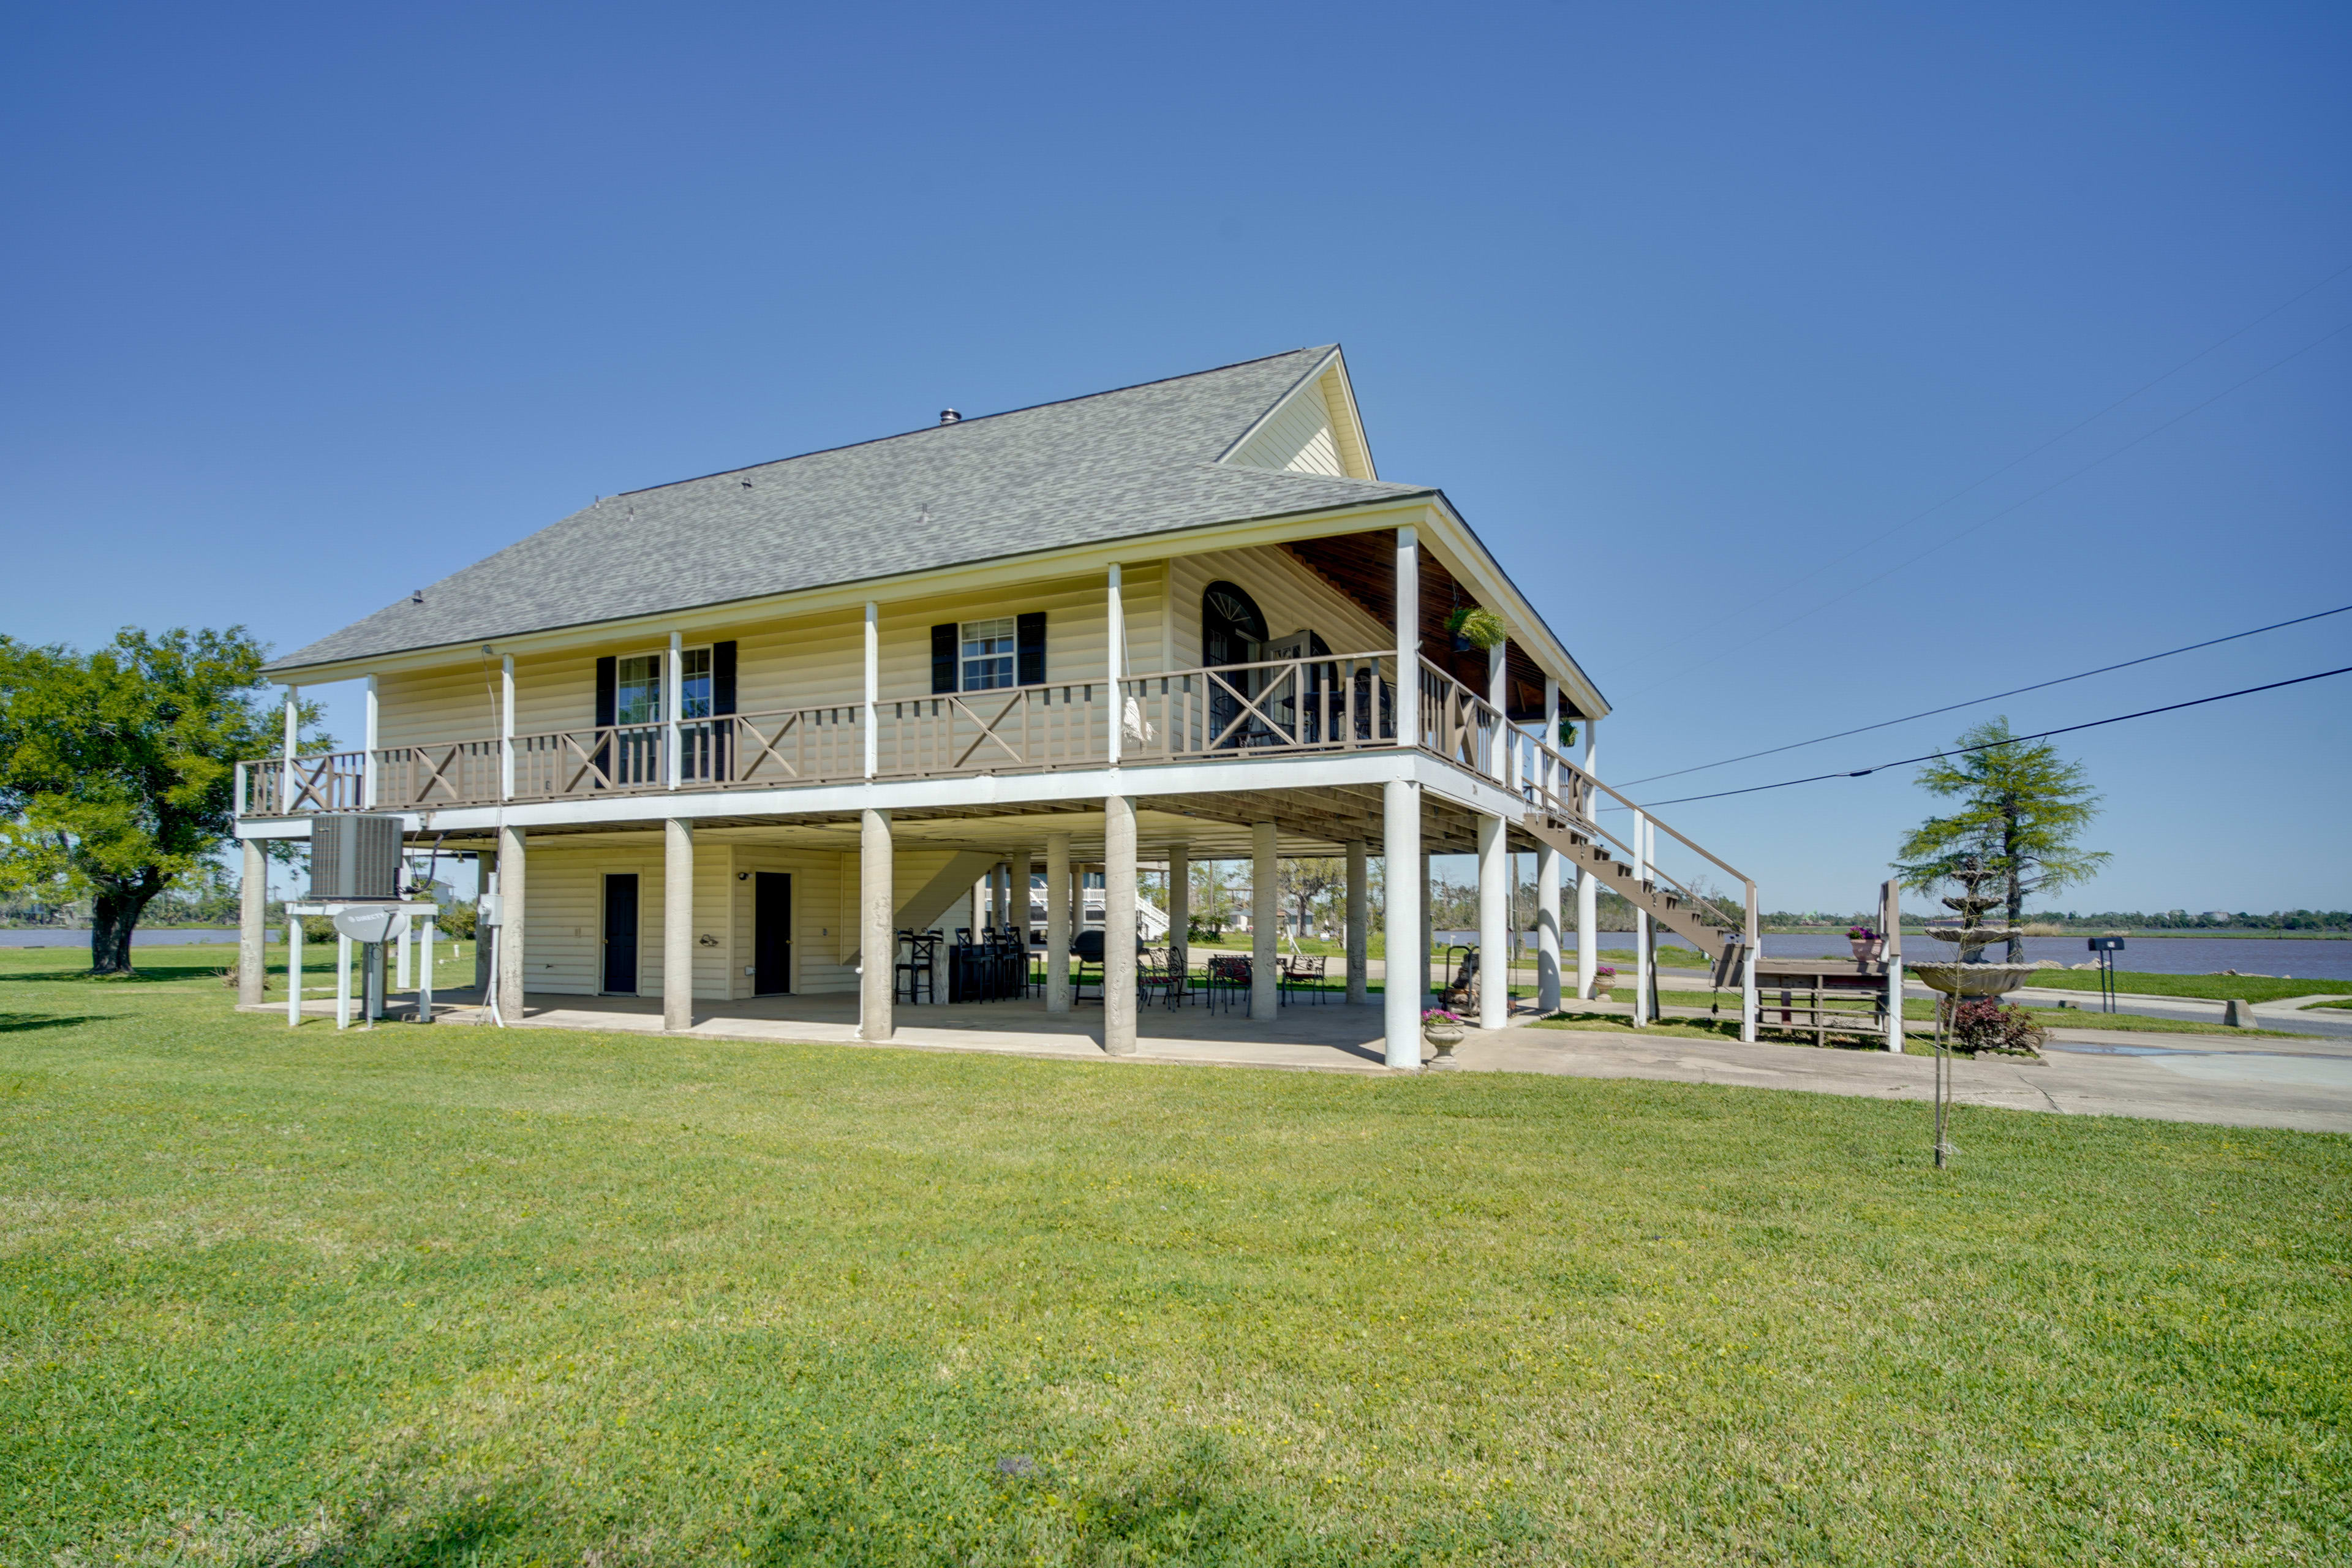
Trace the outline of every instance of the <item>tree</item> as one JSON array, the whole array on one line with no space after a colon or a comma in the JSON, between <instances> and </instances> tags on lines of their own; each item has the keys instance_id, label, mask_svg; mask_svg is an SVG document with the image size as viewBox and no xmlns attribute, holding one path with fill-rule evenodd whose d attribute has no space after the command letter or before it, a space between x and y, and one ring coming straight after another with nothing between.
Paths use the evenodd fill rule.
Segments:
<instances>
[{"instance_id":1,"label":"tree","mask_svg":"<svg viewBox=\"0 0 2352 1568\"><path fill-rule=\"evenodd\" d=\"M259 696L267 651L240 626L223 631L175 629L155 637L127 627L108 646L87 655L0 637L0 888L40 889L50 898L89 894L92 903L91 972L103 975L131 972L131 934L148 904L173 884L194 879L233 835L234 763L275 750L278 715ZM305 752L331 747L328 738L313 737Z\"/></svg>"},{"instance_id":2,"label":"tree","mask_svg":"<svg viewBox=\"0 0 2352 1568\"><path fill-rule=\"evenodd\" d=\"M1191 887L1189 901L1189 917L1192 924L1220 929L1232 922L1234 908L1231 877L1222 862L1195 861L1190 868Z\"/></svg>"},{"instance_id":3,"label":"tree","mask_svg":"<svg viewBox=\"0 0 2352 1568\"><path fill-rule=\"evenodd\" d=\"M1939 755L1920 773L1917 782L1930 793L1963 802L1953 815L1930 817L1904 839L1895 868L1906 888L1925 891L1948 879L1962 858L1973 856L2000 874L2007 923L2019 924L2028 893L2047 892L2088 880L2112 858L2107 852L2082 849L2076 838L2099 810L2081 764L2063 761L2052 744L2014 741L2006 717L1998 717L1963 734L1953 755ZM2022 962L2022 942L2010 940L2009 962Z\"/></svg>"},{"instance_id":4,"label":"tree","mask_svg":"<svg viewBox=\"0 0 2352 1568\"><path fill-rule=\"evenodd\" d=\"M1278 861L1278 884L1284 896L1295 903L1297 936L1303 940L1309 934L1315 907L1336 891L1344 891L1346 881L1346 862L1339 858L1287 858Z\"/></svg>"}]
</instances>

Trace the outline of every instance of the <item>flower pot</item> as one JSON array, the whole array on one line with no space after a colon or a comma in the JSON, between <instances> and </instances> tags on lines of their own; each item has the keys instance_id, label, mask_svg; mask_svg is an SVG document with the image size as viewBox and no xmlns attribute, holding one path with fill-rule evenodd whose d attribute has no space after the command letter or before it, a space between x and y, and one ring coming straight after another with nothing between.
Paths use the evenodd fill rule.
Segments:
<instances>
[{"instance_id":1,"label":"flower pot","mask_svg":"<svg viewBox=\"0 0 2352 1568\"><path fill-rule=\"evenodd\" d=\"M1465 1037L1465 1029L1459 1025L1424 1025L1423 1030L1423 1040L1435 1049L1439 1062L1451 1063L1453 1051Z\"/></svg>"},{"instance_id":2,"label":"flower pot","mask_svg":"<svg viewBox=\"0 0 2352 1568\"><path fill-rule=\"evenodd\" d=\"M1885 938L1874 938L1870 940L1850 939L1853 955L1858 961L1878 961L1885 956Z\"/></svg>"}]
</instances>

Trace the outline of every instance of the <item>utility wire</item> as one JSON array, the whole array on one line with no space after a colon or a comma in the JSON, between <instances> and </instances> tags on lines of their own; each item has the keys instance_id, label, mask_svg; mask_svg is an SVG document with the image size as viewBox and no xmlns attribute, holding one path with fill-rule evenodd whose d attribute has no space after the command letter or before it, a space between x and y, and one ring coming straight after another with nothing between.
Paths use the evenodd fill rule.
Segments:
<instances>
[{"instance_id":1,"label":"utility wire","mask_svg":"<svg viewBox=\"0 0 2352 1568\"><path fill-rule=\"evenodd\" d=\"M1829 773L1746 788L1644 804L1637 809L1647 811L1659 806L1746 795L1837 778L1862 777L1891 768L2051 737L2284 688L2352 672L2352 665L2267 684L2095 721L1969 746L1941 749L1932 752L1855 770Z\"/></svg>"},{"instance_id":2,"label":"utility wire","mask_svg":"<svg viewBox=\"0 0 2352 1568\"><path fill-rule=\"evenodd\" d=\"M2107 405L2088 416L2001 467L1988 473L1924 510L1881 531L1841 555L1824 563L1824 567L1833 567L1888 539L1969 495L2063 440L2137 398L2143 394L2198 363L2257 327L2352 270L2352 263L2348 263L2249 322L2202 349ZM1711 656L1630 694L1637 697L1652 689L1655 689L1710 663L1767 637L1772 636L1847 596L1855 590L1850 590L1822 603L1790 619L1769 628L1724 652ZM2194 413L2229 393L2225 392L2186 412ZM2247 380L2254 379L2284 363L2286 360L2281 360ZM2066 477L2069 479L2106 459L2101 458ZM2112 457L2138 444L2137 439L2107 455ZM2186 416L2185 414L2156 428L2160 430ZM2286 358L2293 359L2306 350L2298 350L2295 354L2291 354ZM2318 342L2325 342L2337 333L2331 332ZM1981 522L1964 531L1973 531L1974 528L1984 526ZM2046 489L2026 500L2037 499L2040 494L2047 493ZM1818 575L1819 567L1808 575ZM2227 391L2237 391L2236 385ZM2237 386L2242 386L2246 383L2241 382ZM2305 347L2317 346L2315 342ZM2006 515L2005 511L1995 516ZM2150 430L2149 435L2158 433ZM2067 482L2063 479L2058 483Z\"/></svg>"},{"instance_id":3,"label":"utility wire","mask_svg":"<svg viewBox=\"0 0 2352 1568\"><path fill-rule=\"evenodd\" d=\"M1649 783L1822 743L2070 682L2352 611L2351 605L2284 621L2011 689L1820 737L1626 782L1616 786L1628 789Z\"/></svg>"}]
</instances>

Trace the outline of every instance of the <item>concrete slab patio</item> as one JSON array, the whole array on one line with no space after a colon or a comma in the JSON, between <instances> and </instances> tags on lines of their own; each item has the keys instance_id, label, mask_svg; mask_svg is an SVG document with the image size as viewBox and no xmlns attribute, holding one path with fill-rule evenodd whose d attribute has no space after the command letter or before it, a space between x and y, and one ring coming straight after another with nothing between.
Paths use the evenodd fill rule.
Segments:
<instances>
[{"instance_id":1,"label":"concrete slab patio","mask_svg":"<svg viewBox=\"0 0 2352 1568\"><path fill-rule=\"evenodd\" d=\"M2042 1062L2013 1058L1955 1059L1954 1093L1960 1103L2064 1114L2100 1114L2352 1134L2352 1042L2316 1038L2289 1041L2224 1035L2132 1036L2085 1029L2056 1029ZM1142 1007L1137 1058L1105 1057L1098 1005L1055 1016L1035 1000L900 1008L893 1047L988 1052L1118 1065L1200 1065L1384 1074L1381 1007L1297 1002L1263 1026L1237 1009ZM1534 1026L1531 1014L1503 1031L1473 1032L1456 1053L1461 1069L1649 1079L1918 1100L1932 1097L1934 1064L1927 1055ZM698 1006L692 1034L702 1038L858 1046L855 996L780 996ZM521 1027L661 1033L658 998L532 995ZM488 1024L478 994L462 992L442 997L444 1024ZM332 1016L332 1003L310 1002L305 1017ZM413 1007L405 996L394 1003L395 1020ZM283 1014L283 1003L247 1011Z\"/></svg>"}]
</instances>

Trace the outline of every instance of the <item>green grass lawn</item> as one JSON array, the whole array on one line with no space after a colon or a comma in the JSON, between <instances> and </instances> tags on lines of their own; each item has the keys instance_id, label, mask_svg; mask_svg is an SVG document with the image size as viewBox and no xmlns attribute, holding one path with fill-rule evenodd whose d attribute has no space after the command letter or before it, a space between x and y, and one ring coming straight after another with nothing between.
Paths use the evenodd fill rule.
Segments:
<instances>
[{"instance_id":1,"label":"green grass lawn","mask_svg":"<svg viewBox=\"0 0 2352 1568\"><path fill-rule=\"evenodd\" d=\"M2317 994L2352 991L2352 982L2244 976L2162 974L2119 971L2115 978L2117 991L2140 994L2216 1000L2236 999L2260 1003ZM2062 970L2038 972L2028 984L2037 987L2098 992L2100 980L2093 971Z\"/></svg>"},{"instance_id":2,"label":"green grass lawn","mask_svg":"<svg viewBox=\"0 0 2352 1568\"><path fill-rule=\"evenodd\" d=\"M1935 1172L1922 1108L1809 1094L1469 1073L1409 1079L1064 1063L971 1055L401 1025L357 1035L233 1013L219 980L142 950L142 983L56 979L56 953L0 953L0 1560L14 1563L1224 1563L2339 1562L2352 1556L2352 1139L1958 1108L1956 1168Z\"/></svg>"}]
</instances>

